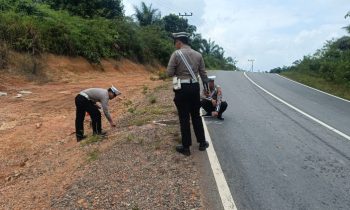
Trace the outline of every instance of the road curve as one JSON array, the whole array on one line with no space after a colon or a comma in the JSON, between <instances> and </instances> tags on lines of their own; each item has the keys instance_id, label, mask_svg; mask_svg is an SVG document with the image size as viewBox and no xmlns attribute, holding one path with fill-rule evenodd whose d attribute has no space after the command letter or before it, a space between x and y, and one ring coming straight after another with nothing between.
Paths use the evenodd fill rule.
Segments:
<instances>
[{"instance_id":1,"label":"road curve","mask_svg":"<svg viewBox=\"0 0 350 210\"><path fill-rule=\"evenodd\" d=\"M238 209L316 209L350 209L350 141L289 107L267 94L247 79L242 72L233 72L215 71L210 73L217 76L216 83L222 86L225 100L229 103L228 110L224 113L225 121L223 122L209 118L205 120L226 179ZM350 103L316 91L273 74L255 73L248 73L247 76L270 93L349 136L350 136Z\"/></svg>"}]
</instances>

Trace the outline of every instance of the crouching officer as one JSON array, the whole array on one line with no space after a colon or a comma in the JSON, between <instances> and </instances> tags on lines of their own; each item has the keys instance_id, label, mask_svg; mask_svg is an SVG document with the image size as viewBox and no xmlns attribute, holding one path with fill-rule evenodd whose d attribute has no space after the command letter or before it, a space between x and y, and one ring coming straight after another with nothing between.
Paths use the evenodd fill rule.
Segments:
<instances>
[{"instance_id":1,"label":"crouching officer","mask_svg":"<svg viewBox=\"0 0 350 210\"><path fill-rule=\"evenodd\" d=\"M100 110L99 112L100 107L95 103L98 102L101 104L103 111L111 126L115 128L116 124L113 121L108 109L108 102L112 99L121 94L114 86L107 89L97 88L90 88L82 91L77 95L75 99L76 109L76 118L75 122L77 142L78 142L87 137L84 134L84 120L86 112L90 113L92 127L94 135L105 135L107 132L102 132L101 115Z\"/></svg>"},{"instance_id":2,"label":"crouching officer","mask_svg":"<svg viewBox=\"0 0 350 210\"><path fill-rule=\"evenodd\" d=\"M171 56L168 64L167 71L168 76L172 77L177 76L180 88L174 89L175 95L174 101L178 112L180 122L182 141L182 145L178 145L176 148L177 152L181 153L187 156L190 156L190 147L192 143L190 125L190 118L191 116L194 131L197 141L199 144L199 150L204 151L210 145L205 139L203 124L200 114L200 86L198 80L198 74L200 75L203 81L207 81L207 76L203 59L200 53L192 49L189 45L189 34L184 32L174 33L173 36L175 48L177 49Z\"/></svg>"},{"instance_id":3,"label":"crouching officer","mask_svg":"<svg viewBox=\"0 0 350 210\"><path fill-rule=\"evenodd\" d=\"M208 80L209 80L208 86L208 90L204 90L204 92L205 98L201 100L201 105L203 109L207 112L204 116L211 116L216 117L221 120L225 120L222 116L223 112L226 110L227 106L227 102L223 101L222 98L222 90L220 86L216 85L215 86L214 79L215 81L215 76L209 76Z\"/></svg>"}]
</instances>

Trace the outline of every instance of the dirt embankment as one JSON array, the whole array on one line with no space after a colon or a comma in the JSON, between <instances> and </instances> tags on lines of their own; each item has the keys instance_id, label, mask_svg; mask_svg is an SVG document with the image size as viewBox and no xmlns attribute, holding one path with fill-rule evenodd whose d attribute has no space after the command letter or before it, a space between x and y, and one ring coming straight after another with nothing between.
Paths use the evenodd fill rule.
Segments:
<instances>
[{"instance_id":1,"label":"dirt embankment","mask_svg":"<svg viewBox=\"0 0 350 210\"><path fill-rule=\"evenodd\" d=\"M179 138L177 124L163 127L159 125L152 124L152 120L163 118L176 120L176 112L171 99L172 95L168 83L160 80L145 67L126 60L120 61L104 60L101 67L93 66L81 58L70 58L48 55L45 60L45 66L41 69L51 82L39 85L11 73L0 72L0 92L6 92L8 96L0 96L0 205L0 209L95 208L134 209L185 209L201 207L196 169L191 158L184 162L182 157L175 153L173 148ZM119 122L117 128L111 129L103 117L103 128L109 132L109 138L102 141L91 138L86 143L76 143L74 132L75 109L74 98L80 90L91 87L109 87L113 83L123 94L121 98L110 101L110 110L113 118ZM92 135L87 121L85 127L87 134Z\"/></svg>"}]
</instances>

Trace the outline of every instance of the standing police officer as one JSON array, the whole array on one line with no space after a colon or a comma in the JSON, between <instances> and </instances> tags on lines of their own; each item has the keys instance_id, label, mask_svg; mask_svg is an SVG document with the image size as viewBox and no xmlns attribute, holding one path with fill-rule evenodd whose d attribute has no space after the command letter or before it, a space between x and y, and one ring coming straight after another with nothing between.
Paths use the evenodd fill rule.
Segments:
<instances>
[{"instance_id":1,"label":"standing police officer","mask_svg":"<svg viewBox=\"0 0 350 210\"><path fill-rule=\"evenodd\" d=\"M193 127L199 146L199 150L202 151L209 147L209 143L205 139L203 124L200 114L200 109L201 105L200 100L200 85L198 81L198 74L200 75L203 81L207 81L207 74L206 74L204 61L200 53L192 49L189 45L189 34L184 32L173 33L174 43L176 50L171 56L168 64L167 71L168 76L172 77L175 76L180 80L181 88L177 90L174 89L175 95L174 101L177 108L180 122L182 141L182 145L178 145L176 148L177 152L181 153L187 156L190 156L190 147L192 143L191 139L190 120L190 116L191 116Z\"/></svg>"}]
</instances>

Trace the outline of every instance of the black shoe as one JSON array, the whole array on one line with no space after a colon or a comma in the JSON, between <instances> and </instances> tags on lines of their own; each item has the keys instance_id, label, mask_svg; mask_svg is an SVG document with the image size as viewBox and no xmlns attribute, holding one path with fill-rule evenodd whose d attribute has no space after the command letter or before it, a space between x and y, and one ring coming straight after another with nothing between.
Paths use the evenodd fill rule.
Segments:
<instances>
[{"instance_id":1,"label":"black shoe","mask_svg":"<svg viewBox=\"0 0 350 210\"><path fill-rule=\"evenodd\" d=\"M208 141L204 141L206 142L200 143L199 148L200 151L205 151L207 147L208 149L209 145Z\"/></svg>"},{"instance_id":2,"label":"black shoe","mask_svg":"<svg viewBox=\"0 0 350 210\"><path fill-rule=\"evenodd\" d=\"M81 136L77 136L77 142L79 142L88 137L85 135Z\"/></svg>"},{"instance_id":3,"label":"black shoe","mask_svg":"<svg viewBox=\"0 0 350 210\"><path fill-rule=\"evenodd\" d=\"M177 145L179 146L176 146L176 151L180 153L181 153L186 156L190 156L191 154L190 149L189 148L185 148L181 145Z\"/></svg>"},{"instance_id":4,"label":"black shoe","mask_svg":"<svg viewBox=\"0 0 350 210\"><path fill-rule=\"evenodd\" d=\"M92 135L97 135L101 137L106 137L107 136L107 132L106 131L102 131L99 133L95 133Z\"/></svg>"},{"instance_id":5,"label":"black shoe","mask_svg":"<svg viewBox=\"0 0 350 210\"><path fill-rule=\"evenodd\" d=\"M216 118L223 121L225 119L221 116L219 116Z\"/></svg>"}]
</instances>

